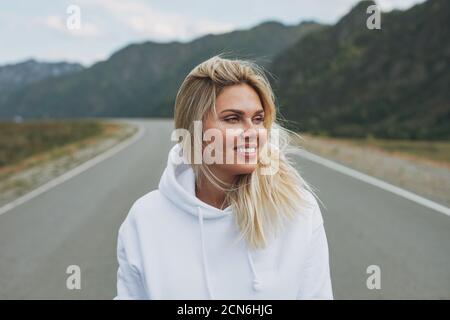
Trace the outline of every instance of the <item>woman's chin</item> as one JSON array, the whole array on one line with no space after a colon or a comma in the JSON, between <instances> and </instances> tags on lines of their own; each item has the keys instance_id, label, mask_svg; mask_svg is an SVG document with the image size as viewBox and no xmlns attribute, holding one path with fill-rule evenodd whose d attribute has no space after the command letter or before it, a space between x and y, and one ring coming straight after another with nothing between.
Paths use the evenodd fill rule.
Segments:
<instances>
[{"instance_id":1,"label":"woman's chin","mask_svg":"<svg viewBox=\"0 0 450 320\"><path fill-rule=\"evenodd\" d=\"M231 172L232 170L234 174L238 175L249 174L253 173L256 169L257 168L257 164L253 164L249 163L250 164L236 164L232 165Z\"/></svg>"}]
</instances>

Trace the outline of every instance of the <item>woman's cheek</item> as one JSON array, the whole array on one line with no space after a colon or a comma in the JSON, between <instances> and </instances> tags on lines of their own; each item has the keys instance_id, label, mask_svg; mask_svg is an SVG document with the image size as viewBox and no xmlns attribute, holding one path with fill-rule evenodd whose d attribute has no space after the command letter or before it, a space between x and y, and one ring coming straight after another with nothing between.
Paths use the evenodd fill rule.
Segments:
<instances>
[{"instance_id":1,"label":"woman's cheek","mask_svg":"<svg viewBox=\"0 0 450 320\"><path fill-rule=\"evenodd\" d=\"M223 146L222 144L223 152L223 162L224 164L227 163L227 153L229 159L231 153L234 154L234 145L235 147L236 136L232 134L225 132L223 132ZM234 157L234 155L233 155L233 159Z\"/></svg>"},{"instance_id":2,"label":"woman's cheek","mask_svg":"<svg viewBox=\"0 0 450 320\"><path fill-rule=\"evenodd\" d=\"M258 137L259 143L261 146L261 147L265 146L266 142L267 144L268 139L267 134L267 130L265 130L261 132Z\"/></svg>"}]
</instances>

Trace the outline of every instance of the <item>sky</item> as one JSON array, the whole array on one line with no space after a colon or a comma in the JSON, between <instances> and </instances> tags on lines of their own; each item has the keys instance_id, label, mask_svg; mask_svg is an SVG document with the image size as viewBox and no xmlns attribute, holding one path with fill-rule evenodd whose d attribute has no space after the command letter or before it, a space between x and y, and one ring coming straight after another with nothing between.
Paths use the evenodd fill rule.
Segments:
<instances>
[{"instance_id":1,"label":"sky","mask_svg":"<svg viewBox=\"0 0 450 320\"><path fill-rule=\"evenodd\" d=\"M224 1L198 0L44 0L37 1L16 0L0 2L0 65L14 63L33 58L38 60L51 62L60 61L76 62L88 66L98 61L107 59L111 54L129 44L147 41L165 42L176 41L186 42L209 33L220 33L249 28L269 20L275 20L287 25L297 24L305 20L312 20L323 23L334 24L356 4L358 0L228 0ZM377 0L376 2L382 11L389 11L393 9L406 9L424 0Z\"/></svg>"}]
</instances>

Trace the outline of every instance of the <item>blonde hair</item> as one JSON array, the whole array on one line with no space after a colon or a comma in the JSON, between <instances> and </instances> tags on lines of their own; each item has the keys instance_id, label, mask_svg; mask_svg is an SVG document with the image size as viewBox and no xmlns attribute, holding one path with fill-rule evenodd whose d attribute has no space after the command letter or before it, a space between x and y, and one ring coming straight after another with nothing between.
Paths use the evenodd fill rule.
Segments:
<instances>
[{"instance_id":1,"label":"blonde hair","mask_svg":"<svg viewBox=\"0 0 450 320\"><path fill-rule=\"evenodd\" d=\"M278 169L275 174L267 175L262 175L260 171L262 164L257 163L257 169L250 174L240 175L232 186L226 185L215 176L208 165L202 164L197 165L190 162L194 170L197 184L202 173L211 183L225 192L225 198L232 207L241 236L245 238L251 248L265 248L270 237L278 234L286 220L291 220L301 211L304 204L311 205L306 202L307 195L304 191L309 190L315 197L314 192L307 182L303 179L288 159L287 154L300 148L291 144L294 135L301 139L300 135L278 125L277 118L274 93L262 67L251 61L237 59L233 60L224 58L219 54L203 62L194 68L185 78L177 94L174 114L175 128L188 130L193 140L184 142L183 148L193 147L194 143L202 143L202 136L194 135L194 121L203 121L211 112L215 114L215 104L216 98L224 87L245 83L249 85L257 92L264 110L264 126L270 134L270 130L277 128L279 133L278 160Z\"/></svg>"}]
</instances>

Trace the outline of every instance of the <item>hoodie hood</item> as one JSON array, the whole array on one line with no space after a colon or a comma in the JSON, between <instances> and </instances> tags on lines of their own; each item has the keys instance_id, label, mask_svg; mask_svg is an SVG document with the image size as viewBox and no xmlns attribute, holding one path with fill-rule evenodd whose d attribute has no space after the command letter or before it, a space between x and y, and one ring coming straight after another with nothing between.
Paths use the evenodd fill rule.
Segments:
<instances>
[{"instance_id":1,"label":"hoodie hood","mask_svg":"<svg viewBox=\"0 0 450 320\"><path fill-rule=\"evenodd\" d=\"M233 213L230 206L222 210L205 203L196 197L195 192L195 177L194 172L190 164L180 163L181 155L181 146L177 143L170 151L168 157L167 165L164 171L159 184L159 190L170 200L181 209L185 212L195 216L199 216L199 209L201 210L205 219L211 219L222 218L230 215Z\"/></svg>"},{"instance_id":2,"label":"hoodie hood","mask_svg":"<svg viewBox=\"0 0 450 320\"><path fill-rule=\"evenodd\" d=\"M233 211L230 205L222 210L212 206L202 201L196 197L195 190L195 174L190 164L183 163L181 160L181 146L178 143L171 148L168 157L167 165L164 171L159 184L159 190L163 195L177 206L180 210L197 218L199 227L199 234L201 246L203 270L203 275L210 299L214 299L214 294L211 285L207 253L205 249L205 242L207 242L204 231L205 225L205 220L212 219L219 219L233 215ZM249 248L247 245L247 256L249 265L253 275L253 288L256 292L260 289L261 283L256 272L252 256Z\"/></svg>"}]
</instances>

